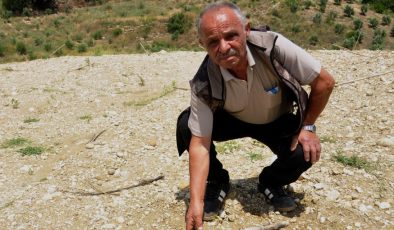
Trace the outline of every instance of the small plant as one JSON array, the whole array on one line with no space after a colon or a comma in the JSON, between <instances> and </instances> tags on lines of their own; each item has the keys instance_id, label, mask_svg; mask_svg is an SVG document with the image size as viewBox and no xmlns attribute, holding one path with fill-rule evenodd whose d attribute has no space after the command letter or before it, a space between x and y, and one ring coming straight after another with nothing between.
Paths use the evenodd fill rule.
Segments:
<instances>
[{"instance_id":1,"label":"small plant","mask_svg":"<svg viewBox=\"0 0 394 230\"><path fill-rule=\"evenodd\" d=\"M380 24L385 25L389 25L391 22L391 17L388 15L384 15L382 18L382 23Z\"/></svg>"},{"instance_id":2,"label":"small plant","mask_svg":"<svg viewBox=\"0 0 394 230\"><path fill-rule=\"evenodd\" d=\"M294 13L296 13L299 7L298 5L298 1L296 0L287 0L285 1L287 6L289 7L291 12Z\"/></svg>"},{"instance_id":3,"label":"small plant","mask_svg":"<svg viewBox=\"0 0 394 230\"><path fill-rule=\"evenodd\" d=\"M342 34L345 28L346 27L342 24L335 24L334 31L336 34Z\"/></svg>"},{"instance_id":4,"label":"small plant","mask_svg":"<svg viewBox=\"0 0 394 230\"><path fill-rule=\"evenodd\" d=\"M74 47L74 43L70 40L66 40L65 45L68 49L72 50Z\"/></svg>"},{"instance_id":5,"label":"small plant","mask_svg":"<svg viewBox=\"0 0 394 230\"><path fill-rule=\"evenodd\" d=\"M90 115L86 115L79 117L79 119L83 120L87 120L85 121L89 122L93 119L92 115L88 114Z\"/></svg>"},{"instance_id":6,"label":"small plant","mask_svg":"<svg viewBox=\"0 0 394 230\"><path fill-rule=\"evenodd\" d=\"M48 52L51 50L52 50L52 44L49 42L48 42L44 44L44 50Z\"/></svg>"},{"instance_id":7,"label":"small plant","mask_svg":"<svg viewBox=\"0 0 394 230\"><path fill-rule=\"evenodd\" d=\"M384 41L386 36L386 32L385 30L377 29L375 31L374 29L374 34L372 39L372 43L371 50L382 50L384 47Z\"/></svg>"},{"instance_id":8,"label":"small plant","mask_svg":"<svg viewBox=\"0 0 394 230\"><path fill-rule=\"evenodd\" d=\"M25 43L20 41L16 43L16 49L17 53L19 53L21 55L25 55L27 53L27 49Z\"/></svg>"},{"instance_id":9,"label":"small plant","mask_svg":"<svg viewBox=\"0 0 394 230\"><path fill-rule=\"evenodd\" d=\"M368 21L369 28L370 27L374 29L376 29L378 27L379 23L379 22L377 18L369 18Z\"/></svg>"},{"instance_id":10,"label":"small plant","mask_svg":"<svg viewBox=\"0 0 394 230\"><path fill-rule=\"evenodd\" d=\"M11 104L13 109L18 109L19 108L19 104L20 104L18 100L13 98L11 100Z\"/></svg>"},{"instance_id":11,"label":"small plant","mask_svg":"<svg viewBox=\"0 0 394 230\"><path fill-rule=\"evenodd\" d=\"M344 9L344 15L347 17L352 17L354 15L354 11L353 7L349 6L351 5L346 5Z\"/></svg>"},{"instance_id":12,"label":"small plant","mask_svg":"<svg viewBox=\"0 0 394 230\"><path fill-rule=\"evenodd\" d=\"M344 41L343 46L348 49L353 49L353 48L356 43L356 41L354 37L348 37L350 38L346 38Z\"/></svg>"},{"instance_id":13,"label":"small plant","mask_svg":"<svg viewBox=\"0 0 394 230\"><path fill-rule=\"evenodd\" d=\"M338 153L338 154L334 156L335 161L344 165L360 169L371 170L372 168L372 166L365 158L354 155L350 156L346 156L341 153Z\"/></svg>"},{"instance_id":14,"label":"small plant","mask_svg":"<svg viewBox=\"0 0 394 230\"><path fill-rule=\"evenodd\" d=\"M20 152L23 156L38 155L42 154L45 150L43 147L36 147L32 146L28 146L26 147L18 150L19 154Z\"/></svg>"},{"instance_id":15,"label":"small plant","mask_svg":"<svg viewBox=\"0 0 394 230\"><path fill-rule=\"evenodd\" d=\"M235 140L231 140L229 141L222 142L218 144L217 143L216 150L217 152L223 154L231 153L240 148L240 145Z\"/></svg>"},{"instance_id":16,"label":"small plant","mask_svg":"<svg viewBox=\"0 0 394 230\"><path fill-rule=\"evenodd\" d=\"M103 31L99 30L95 32L94 32L92 36L93 38L93 39L97 40L101 40L102 38L102 32Z\"/></svg>"},{"instance_id":17,"label":"small plant","mask_svg":"<svg viewBox=\"0 0 394 230\"><path fill-rule=\"evenodd\" d=\"M298 25L296 24L291 27L291 31L294 33L299 33L301 31L301 27Z\"/></svg>"},{"instance_id":18,"label":"small plant","mask_svg":"<svg viewBox=\"0 0 394 230\"><path fill-rule=\"evenodd\" d=\"M321 143L336 143L337 141L336 142L335 138L327 136L321 136L320 139Z\"/></svg>"},{"instance_id":19,"label":"small plant","mask_svg":"<svg viewBox=\"0 0 394 230\"><path fill-rule=\"evenodd\" d=\"M334 0L334 4L337 5L341 5L341 0Z\"/></svg>"},{"instance_id":20,"label":"small plant","mask_svg":"<svg viewBox=\"0 0 394 230\"><path fill-rule=\"evenodd\" d=\"M390 32L390 36L393 37L394 37L394 27L393 25Z\"/></svg>"},{"instance_id":21,"label":"small plant","mask_svg":"<svg viewBox=\"0 0 394 230\"><path fill-rule=\"evenodd\" d=\"M251 152L246 153L248 154L251 160L251 161L255 161L262 160L263 158L262 154L261 153Z\"/></svg>"},{"instance_id":22,"label":"small plant","mask_svg":"<svg viewBox=\"0 0 394 230\"><path fill-rule=\"evenodd\" d=\"M4 57L5 55L5 49L0 40L0 57Z\"/></svg>"},{"instance_id":23,"label":"small plant","mask_svg":"<svg viewBox=\"0 0 394 230\"><path fill-rule=\"evenodd\" d=\"M177 13L172 16L169 19L167 26L167 31L172 34L177 33L182 34L186 32L191 28L192 24L192 19L185 14L183 13Z\"/></svg>"},{"instance_id":24,"label":"small plant","mask_svg":"<svg viewBox=\"0 0 394 230\"><path fill-rule=\"evenodd\" d=\"M87 42L87 44L89 47L93 47L95 44L95 40L91 39L90 38Z\"/></svg>"},{"instance_id":25,"label":"small plant","mask_svg":"<svg viewBox=\"0 0 394 230\"><path fill-rule=\"evenodd\" d=\"M363 4L361 7L361 15L367 16L366 15L366 14L368 10L368 5L367 4Z\"/></svg>"},{"instance_id":26,"label":"small plant","mask_svg":"<svg viewBox=\"0 0 394 230\"><path fill-rule=\"evenodd\" d=\"M142 34L143 38L147 39L149 35L155 24L153 18L147 17L149 18L142 18L141 20L141 24L140 31ZM174 34L178 33L179 35L180 31L176 31L172 33Z\"/></svg>"},{"instance_id":27,"label":"small plant","mask_svg":"<svg viewBox=\"0 0 394 230\"><path fill-rule=\"evenodd\" d=\"M321 24L322 18L322 14L320 13L316 13L314 17L313 18L313 23L317 24Z\"/></svg>"},{"instance_id":28,"label":"small plant","mask_svg":"<svg viewBox=\"0 0 394 230\"><path fill-rule=\"evenodd\" d=\"M277 9L273 9L272 11L272 15L275 17L280 18L281 17L279 11Z\"/></svg>"},{"instance_id":29,"label":"small plant","mask_svg":"<svg viewBox=\"0 0 394 230\"><path fill-rule=\"evenodd\" d=\"M39 38L36 38L34 41L35 46L39 46L43 44L43 39Z\"/></svg>"},{"instance_id":30,"label":"small plant","mask_svg":"<svg viewBox=\"0 0 394 230\"><path fill-rule=\"evenodd\" d=\"M40 120L36 118L28 118L26 119L22 122L27 123L32 123L37 122Z\"/></svg>"},{"instance_id":31,"label":"small plant","mask_svg":"<svg viewBox=\"0 0 394 230\"><path fill-rule=\"evenodd\" d=\"M345 35L347 36L345 37L349 38L353 37L355 42L357 43L361 43L363 39L364 35L360 29L359 30L355 30L351 31Z\"/></svg>"},{"instance_id":32,"label":"small plant","mask_svg":"<svg viewBox=\"0 0 394 230\"><path fill-rule=\"evenodd\" d=\"M53 21L53 23L56 28L59 28L61 24L60 20L57 18Z\"/></svg>"},{"instance_id":33,"label":"small plant","mask_svg":"<svg viewBox=\"0 0 394 230\"><path fill-rule=\"evenodd\" d=\"M320 0L320 12L324 13L327 5L327 0Z\"/></svg>"},{"instance_id":34,"label":"small plant","mask_svg":"<svg viewBox=\"0 0 394 230\"><path fill-rule=\"evenodd\" d=\"M328 15L326 19L326 23L332 25L335 21L335 20L337 17L337 12L333 11L330 11L328 14Z\"/></svg>"},{"instance_id":35,"label":"small plant","mask_svg":"<svg viewBox=\"0 0 394 230\"><path fill-rule=\"evenodd\" d=\"M112 35L115 37L117 37L122 34L123 31L121 30L123 29L117 28L112 31Z\"/></svg>"},{"instance_id":36,"label":"small plant","mask_svg":"<svg viewBox=\"0 0 394 230\"><path fill-rule=\"evenodd\" d=\"M353 21L354 29L357 30L361 29L363 25L363 21L359 19L357 19Z\"/></svg>"},{"instance_id":37,"label":"small plant","mask_svg":"<svg viewBox=\"0 0 394 230\"><path fill-rule=\"evenodd\" d=\"M315 35L311 35L313 36L309 37L308 42L309 40L309 44L313 46L317 45L317 44L319 41L318 37Z\"/></svg>"},{"instance_id":38,"label":"small plant","mask_svg":"<svg viewBox=\"0 0 394 230\"><path fill-rule=\"evenodd\" d=\"M37 55L31 50L29 51L28 52L28 58L29 60L33 60L37 59Z\"/></svg>"},{"instance_id":39,"label":"small plant","mask_svg":"<svg viewBox=\"0 0 394 230\"><path fill-rule=\"evenodd\" d=\"M311 9L309 8L313 5L312 4L311 0L305 0L304 3L304 8L307 9Z\"/></svg>"},{"instance_id":40,"label":"small plant","mask_svg":"<svg viewBox=\"0 0 394 230\"><path fill-rule=\"evenodd\" d=\"M84 43L82 43L78 45L77 50L79 53L82 53L87 51L87 45Z\"/></svg>"},{"instance_id":41,"label":"small plant","mask_svg":"<svg viewBox=\"0 0 394 230\"><path fill-rule=\"evenodd\" d=\"M15 138L7 140L6 141L2 143L1 148L12 148L21 146L26 145L24 144L31 142L28 139L19 137L17 138Z\"/></svg>"}]
</instances>

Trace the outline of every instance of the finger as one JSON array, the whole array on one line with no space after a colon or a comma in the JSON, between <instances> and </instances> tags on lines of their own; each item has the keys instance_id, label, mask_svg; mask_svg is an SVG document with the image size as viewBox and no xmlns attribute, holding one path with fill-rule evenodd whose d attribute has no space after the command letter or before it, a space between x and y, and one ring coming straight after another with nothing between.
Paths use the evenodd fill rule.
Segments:
<instances>
[{"instance_id":1,"label":"finger","mask_svg":"<svg viewBox=\"0 0 394 230\"><path fill-rule=\"evenodd\" d=\"M320 143L319 143L316 148L316 162L320 160L321 154L321 147Z\"/></svg>"},{"instance_id":2,"label":"finger","mask_svg":"<svg viewBox=\"0 0 394 230\"><path fill-rule=\"evenodd\" d=\"M308 162L310 161L310 149L309 145L303 145L304 157L305 161Z\"/></svg>"},{"instance_id":3,"label":"finger","mask_svg":"<svg viewBox=\"0 0 394 230\"><path fill-rule=\"evenodd\" d=\"M312 145L310 148L310 156L311 162L312 164L316 163L316 147Z\"/></svg>"},{"instance_id":4,"label":"finger","mask_svg":"<svg viewBox=\"0 0 394 230\"><path fill-rule=\"evenodd\" d=\"M295 151L296 148L298 144L298 136L294 136L291 143L290 148L291 151Z\"/></svg>"},{"instance_id":5,"label":"finger","mask_svg":"<svg viewBox=\"0 0 394 230\"><path fill-rule=\"evenodd\" d=\"M194 229L193 224L193 222L191 218L187 218L186 221L186 230L193 230Z\"/></svg>"},{"instance_id":6,"label":"finger","mask_svg":"<svg viewBox=\"0 0 394 230\"><path fill-rule=\"evenodd\" d=\"M203 229L203 224L202 217L198 217L200 218L197 218L194 220L195 228L199 230L202 229Z\"/></svg>"}]
</instances>

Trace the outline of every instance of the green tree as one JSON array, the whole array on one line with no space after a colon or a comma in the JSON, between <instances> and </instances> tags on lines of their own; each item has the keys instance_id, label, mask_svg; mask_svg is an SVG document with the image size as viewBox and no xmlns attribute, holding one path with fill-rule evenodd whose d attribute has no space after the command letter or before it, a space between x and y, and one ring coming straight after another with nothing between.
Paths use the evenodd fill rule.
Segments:
<instances>
[{"instance_id":1,"label":"green tree","mask_svg":"<svg viewBox=\"0 0 394 230\"><path fill-rule=\"evenodd\" d=\"M376 29L378 27L379 23L378 19L376 18L370 18L368 19L369 25L368 23L369 27L370 27L374 29Z\"/></svg>"},{"instance_id":2,"label":"green tree","mask_svg":"<svg viewBox=\"0 0 394 230\"><path fill-rule=\"evenodd\" d=\"M363 21L359 19L357 19L353 21L354 29L357 30L361 29L363 25Z\"/></svg>"},{"instance_id":3,"label":"green tree","mask_svg":"<svg viewBox=\"0 0 394 230\"><path fill-rule=\"evenodd\" d=\"M368 10L368 5L366 4L362 4L361 9L361 15L367 16L366 15L366 14Z\"/></svg>"},{"instance_id":4,"label":"green tree","mask_svg":"<svg viewBox=\"0 0 394 230\"><path fill-rule=\"evenodd\" d=\"M389 25L391 22L391 17L388 15L384 15L382 18L382 23L380 24L385 25Z\"/></svg>"},{"instance_id":5,"label":"green tree","mask_svg":"<svg viewBox=\"0 0 394 230\"><path fill-rule=\"evenodd\" d=\"M192 19L185 14L183 13L177 13L172 16L169 19L167 26L167 31L172 34L176 34L177 33L182 34L186 32L191 28L192 24Z\"/></svg>"},{"instance_id":6,"label":"green tree","mask_svg":"<svg viewBox=\"0 0 394 230\"><path fill-rule=\"evenodd\" d=\"M354 15L354 11L353 7L349 6L351 5L346 5L344 9L344 12L345 16L349 17L353 17L351 16Z\"/></svg>"}]
</instances>

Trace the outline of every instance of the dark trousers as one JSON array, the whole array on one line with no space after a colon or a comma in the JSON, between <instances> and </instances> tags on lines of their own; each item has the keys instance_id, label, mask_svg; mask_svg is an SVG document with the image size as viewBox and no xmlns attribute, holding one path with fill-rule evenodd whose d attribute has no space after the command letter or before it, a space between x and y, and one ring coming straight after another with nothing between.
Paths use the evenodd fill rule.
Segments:
<instances>
[{"instance_id":1,"label":"dark trousers","mask_svg":"<svg viewBox=\"0 0 394 230\"><path fill-rule=\"evenodd\" d=\"M290 151L291 140L296 130L297 120L294 114L287 114L268 124L260 125L252 124L244 122L232 116L225 111L221 109L215 112L213 122L212 139L210 149L210 163L209 168L208 181L220 183L224 182L229 182L229 177L228 173L216 156L217 154L213 141L224 141L246 137L251 137L261 142L270 148L273 153L277 155L277 159L269 166L265 167L262 171L259 177L259 183L264 186L271 187L286 185L291 183L297 180L301 174L311 167L311 163L304 160L302 146L298 145L295 151ZM178 151L180 155L186 150L188 150L191 138L191 133L188 127L188 121L190 110L189 107L179 115L177 125L177 143Z\"/></svg>"}]
</instances>

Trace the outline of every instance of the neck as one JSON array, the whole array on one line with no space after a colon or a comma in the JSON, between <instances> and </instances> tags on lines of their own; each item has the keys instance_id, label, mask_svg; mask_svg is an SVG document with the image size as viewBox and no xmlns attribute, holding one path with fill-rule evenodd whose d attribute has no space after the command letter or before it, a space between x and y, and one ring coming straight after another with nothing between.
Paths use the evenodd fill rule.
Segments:
<instances>
[{"instance_id":1,"label":"neck","mask_svg":"<svg viewBox=\"0 0 394 230\"><path fill-rule=\"evenodd\" d=\"M248 62L246 59L238 68L230 69L229 68L229 72L235 76L235 77L239 79L244 80L246 81L247 79L247 72Z\"/></svg>"}]
</instances>

